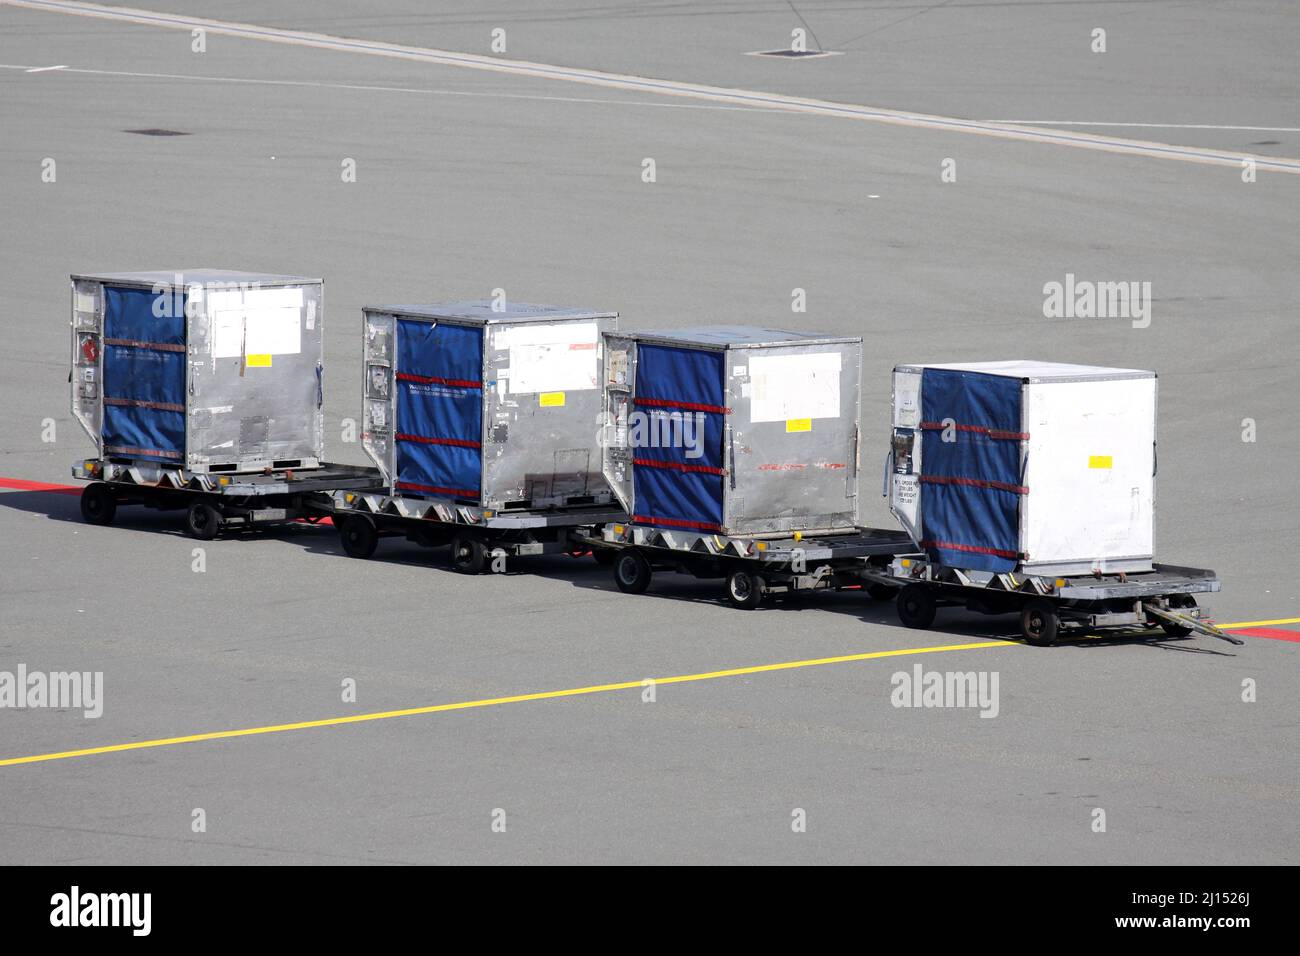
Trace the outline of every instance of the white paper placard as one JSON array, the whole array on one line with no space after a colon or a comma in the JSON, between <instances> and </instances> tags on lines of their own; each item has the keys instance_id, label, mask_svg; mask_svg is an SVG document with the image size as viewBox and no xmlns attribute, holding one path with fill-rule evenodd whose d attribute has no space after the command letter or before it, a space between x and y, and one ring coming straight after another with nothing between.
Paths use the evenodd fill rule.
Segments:
<instances>
[{"instance_id":1,"label":"white paper placard","mask_svg":"<svg viewBox=\"0 0 1300 956\"><path fill-rule=\"evenodd\" d=\"M751 422L787 421L795 419L837 418L840 414L840 386L841 356L839 352L825 352L784 355L755 355L749 361Z\"/></svg>"}]
</instances>

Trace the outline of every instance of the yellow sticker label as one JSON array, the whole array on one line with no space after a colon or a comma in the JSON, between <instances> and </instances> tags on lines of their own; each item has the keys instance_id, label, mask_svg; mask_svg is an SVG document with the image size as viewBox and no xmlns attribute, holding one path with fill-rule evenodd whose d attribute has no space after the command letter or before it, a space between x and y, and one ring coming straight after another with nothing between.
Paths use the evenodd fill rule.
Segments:
<instances>
[{"instance_id":1,"label":"yellow sticker label","mask_svg":"<svg viewBox=\"0 0 1300 956\"><path fill-rule=\"evenodd\" d=\"M246 367L272 367L272 354L250 354L246 356Z\"/></svg>"},{"instance_id":2,"label":"yellow sticker label","mask_svg":"<svg viewBox=\"0 0 1300 956\"><path fill-rule=\"evenodd\" d=\"M1113 457L1108 455L1100 456L1095 455L1089 457L1089 462L1088 467L1091 469L1112 469Z\"/></svg>"},{"instance_id":3,"label":"yellow sticker label","mask_svg":"<svg viewBox=\"0 0 1300 956\"><path fill-rule=\"evenodd\" d=\"M792 419L786 421L786 432L810 432L812 428L812 419Z\"/></svg>"},{"instance_id":4,"label":"yellow sticker label","mask_svg":"<svg viewBox=\"0 0 1300 956\"><path fill-rule=\"evenodd\" d=\"M548 393L539 393L539 401L541 407L563 407L565 404L566 393L562 392L552 392Z\"/></svg>"}]
</instances>

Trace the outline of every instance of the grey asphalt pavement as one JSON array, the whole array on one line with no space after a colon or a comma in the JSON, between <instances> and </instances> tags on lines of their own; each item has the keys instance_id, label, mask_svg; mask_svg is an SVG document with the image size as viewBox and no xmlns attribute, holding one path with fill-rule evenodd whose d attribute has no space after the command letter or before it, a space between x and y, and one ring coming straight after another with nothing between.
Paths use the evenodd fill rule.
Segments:
<instances>
[{"instance_id":1,"label":"grey asphalt pavement","mask_svg":"<svg viewBox=\"0 0 1300 956\"><path fill-rule=\"evenodd\" d=\"M67 412L68 273L206 266L325 277L328 439L333 460L366 463L342 430L359 412L360 309L364 303L484 297L500 286L514 299L619 310L625 328L744 322L865 336L863 523L892 528L874 467L886 454L890 370L896 363L1030 358L1156 369L1160 375L1159 560L1219 570L1225 587L1207 603L1219 622L1300 621L1296 311L1300 177L1140 156L789 113L214 35L197 54L187 32L0 5L0 617L0 668L104 671L105 713L0 709L0 759L120 743L878 651L975 644L980 647L660 685L651 704L638 688L1 767L0 863L734 862L1252 864L1299 863L1296 642L1252 636L1239 649L1216 641L1087 640L1048 650L995 642L1015 635L1014 621L946 610L933 631L904 630L890 607L849 592L742 612L722 605L717 583L662 577L646 596L625 597L590 559L521 559L509 574L470 579L448 571L444 553L386 540L372 562L347 559L329 529L294 527L208 543L202 574L176 515L123 511L112 528L81 524L75 495L21 488L14 480L61 485L91 445ZM742 55L788 43L793 17L787 4L415 4L155 1L168 12L486 54L493 26L506 28L509 57L969 118L1296 128L1298 19L1292 3L795 3L825 45L850 52L796 63ZM924 668L998 672L1000 714L892 707L891 674ZM1044 318L1043 285L1066 277L1153 283L1152 321ZM1297 158L1296 133L1114 127L1106 134ZM1107 27L1109 53L1087 52L1091 27ZM793 288L807 290L808 312L791 313ZM357 702L341 701L343 679L356 680ZM356 160L357 182L341 181L343 160Z\"/></svg>"}]
</instances>

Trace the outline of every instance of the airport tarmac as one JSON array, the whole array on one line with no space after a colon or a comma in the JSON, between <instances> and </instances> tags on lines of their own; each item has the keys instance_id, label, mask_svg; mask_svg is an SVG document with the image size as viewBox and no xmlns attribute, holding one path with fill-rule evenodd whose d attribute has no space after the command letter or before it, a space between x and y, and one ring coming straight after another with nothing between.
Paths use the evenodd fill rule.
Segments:
<instances>
[{"instance_id":1,"label":"airport tarmac","mask_svg":"<svg viewBox=\"0 0 1300 956\"><path fill-rule=\"evenodd\" d=\"M795 4L834 56L797 61L744 55L781 46L799 21L786 4L465 4L430 14L412 0L372 6L153 0L170 27L76 4L0 5L0 333L0 668L103 672L104 711L0 709L0 863L1300 863L1295 701L1300 685L1296 383L1300 183L1295 50L1300 23L1289 3ZM324 277L327 441L332 461L366 464L360 445L342 439L360 409L360 308L366 303L490 297L618 310L625 328L745 323L864 336L862 523L894 527L880 492L894 364L1025 358L1156 369L1160 376L1157 559L1219 571L1224 590L1203 602L1247 642L1121 638L1034 649L1015 642L1015 621L944 610L933 631L903 629L890 605L847 592L741 612L723 604L718 583L661 576L645 596L625 596L590 558L519 559L507 574L468 578L447 570L445 552L387 541L371 562L348 559L328 528L292 527L203 543L203 572L176 515L124 509L112 528L81 524L68 468L94 449L68 411L68 273L205 266ZM891 678L914 668L998 673L999 712L893 707ZM1046 318L1043 285L1067 278L1152 284L1150 325L1124 318ZM506 29L509 71L392 50L391 45L488 57L495 27ZM266 27L266 38L207 28L204 52L194 52L194 18ZM1043 140L1003 129L999 121L1060 121ZM1199 152L1275 160L1248 183L1237 165ZM1126 140L1122 152L1053 135L1074 132ZM797 106L790 97L857 106L854 116ZM963 122L944 125L861 113L888 109ZM1088 50L1093 26L1108 29L1108 53ZM1074 127L1063 122L1164 123L1164 127ZM5 765L6 760L81 750L95 753ZM191 736L258 727L265 732L195 741ZM807 312L791 312L792 290L805 290Z\"/></svg>"}]
</instances>

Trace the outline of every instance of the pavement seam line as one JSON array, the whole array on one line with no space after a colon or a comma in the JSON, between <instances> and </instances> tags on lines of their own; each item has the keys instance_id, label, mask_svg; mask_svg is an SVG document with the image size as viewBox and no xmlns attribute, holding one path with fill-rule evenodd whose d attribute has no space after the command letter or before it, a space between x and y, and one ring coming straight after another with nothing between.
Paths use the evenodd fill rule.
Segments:
<instances>
[{"instance_id":1,"label":"pavement seam line","mask_svg":"<svg viewBox=\"0 0 1300 956\"><path fill-rule=\"evenodd\" d=\"M289 30L124 7L109 7L77 0L0 0L0 5L184 30L202 29L216 34L330 50L391 57L530 77L742 104L771 106L781 110L994 137L1153 158L1241 168L1247 160L1259 169L1300 175L1300 159L1281 158L1055 130L864 106L830 101L591 70L376 41L366 41L304 31Z\"/></svg>"}]
</instances>

